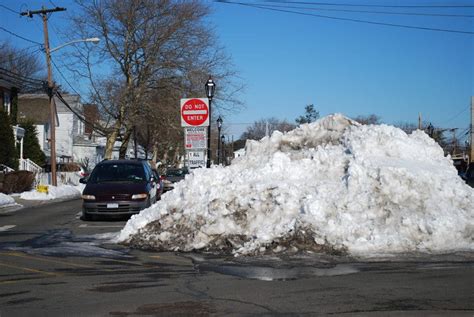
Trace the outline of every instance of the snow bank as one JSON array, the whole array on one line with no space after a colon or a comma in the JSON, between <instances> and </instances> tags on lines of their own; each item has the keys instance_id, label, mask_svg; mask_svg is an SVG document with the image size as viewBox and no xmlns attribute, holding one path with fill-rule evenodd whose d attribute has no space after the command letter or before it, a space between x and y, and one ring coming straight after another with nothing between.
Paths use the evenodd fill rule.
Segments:
<instances>
[{"instance_id":1,"label":"snow bank","mask_svg":"<svg viewBox=\"0 0 474 317\"><path fill-rule=\"evenodd\" d=\"M48 194L38 192L34 190L27 192L23 192L20 197L21 199L28 200L44 200L63 199L76 198L80 198L84 187L85 186L81 184L80 186L76 186L64 185L58 186L58 187L50 185L48 187Z\"/></svg>"},{"instance_id":2,"label":"snow bank","mask_svg":"<svg viewBox=\"0 0 474 317\"><path fill-rule=\"evenodd\" d=\"M459 250L473 250L473 231L474 191L459 178L450 158L444 157L442 149L423 132L417 131L409 135L394 127L385 125L363 126L339 114L323 118L284 134L275 131L270 138L247 142L246 155L234 161L231 166L196 170L170 192L164 195L161 201L130 219L116 240L137 247L184 251L199 250L232 252L237 255L276 252L318 251L327 252L346 252L356 255L420 251L425 252L441 252Z\"/></svg>"},{"instance_id":3,"label":"snow bank","mask_svg":"<svg viewBox=\"0 0 474 317\"><path fill-rule=\"evenodd\" d=\"M16 204L14 199L6 194L0 193L0 207L4 207L11 206Z\"/></svg>"}]
</instances>

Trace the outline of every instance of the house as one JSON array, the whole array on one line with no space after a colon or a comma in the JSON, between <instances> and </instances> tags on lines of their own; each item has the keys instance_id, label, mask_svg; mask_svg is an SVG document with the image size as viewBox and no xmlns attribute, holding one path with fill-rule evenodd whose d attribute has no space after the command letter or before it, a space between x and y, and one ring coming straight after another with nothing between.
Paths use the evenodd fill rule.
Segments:
<instances>
[{"instance_id":1,"label":"house","mask_svg":"<svg viewBox=\"0 0 474 317\"><path fill-rule=\"evenodd\" d=\"M56 151L57 163L62 163L75 162L80 163L88 161L94 164L102 159L101 151L101 147L90 135L85 133L85 124L83 120L85 113L84 105L81 103L80 96L71 94L62 95L64 102L55 96L54 101L56 108L56 127L55 131L56 139ZM50 156L50 135L49 112L49 97L45 94L19 94L18 111L18 120L30 120L36 125L41 148L49 160Z\"/></svg>"},{"instance_id":2,"label":"house","mask_svg":"<svg viewBox=\"0 0 474 317\"><path fill-rule=\"evenodd\" d=\"M13 125L12 127L14 135L16 142L20 145L19 164L19 169L24 169L36 171L38 170L38 166L32 162L23 159L23 141L25 130L16 124L17 122L15 114L17 110L15 106L13 101L17 98L18 94L18 80L16 80L12 77L7 76L7 73L0 72L0 105L5 112L11 116Z\"/></svg>"},{"instance_id":3,"label":"house","mask_svg":"<svg viewBox=\"0 0 474 317\"><path fill-rule=\"evenodd\" d=\"M56 151L57 163L75 162L87 167L90 170L99 162L103 160L105 153L106 138L98 135L93 129L91 123L99 122L100 118L98 107L92 104L82 104L79 95L63 94L64 103L55 96L54 100L56 107ZM45 94L20 94L18 105L18 120L31 120L36 126L41 149L46 155L49 160L50 156L50 150L49 103L49 97ZM118 158L121 142L117 141L114 146L113 154L113 158ZM127 157L132 157L133 147L130 141L127 151Z\"/></svg>"}]
</instances>

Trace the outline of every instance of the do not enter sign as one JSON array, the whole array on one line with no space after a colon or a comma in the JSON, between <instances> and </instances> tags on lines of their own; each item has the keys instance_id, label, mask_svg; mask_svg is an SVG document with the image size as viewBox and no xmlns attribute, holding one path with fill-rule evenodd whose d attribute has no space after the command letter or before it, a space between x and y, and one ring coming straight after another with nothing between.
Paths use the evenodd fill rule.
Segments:
<instances>
[{"instance_id":1,"label":"do not enter sign","mask_svg":"<svg viewBox=\"0 0 474 317\"><path fill-rule=\"evenodd\" d=\"M191 98L189 99L181 99L181 122L183 127L209 126L209 102L207 98Z\"/></svg>"}]
</instances>

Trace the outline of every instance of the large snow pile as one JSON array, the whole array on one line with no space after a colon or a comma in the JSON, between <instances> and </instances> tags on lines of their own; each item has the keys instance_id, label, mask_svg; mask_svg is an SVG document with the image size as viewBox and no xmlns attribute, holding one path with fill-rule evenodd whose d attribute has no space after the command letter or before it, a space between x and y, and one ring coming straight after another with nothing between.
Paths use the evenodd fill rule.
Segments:
<instances>
[{"instance_id":1,"label":"large snow pile","mask_svg":"<svg viewBox=\"0 0 474 317\"><path fill-rule=\"evenodd\" d=\"M232 252L236 254L307 251L344 252L361 255L373 253L392 253L416 251L427 252L441 252L459 250L473 250L473 233L474 191L459 178L450 158L444 157L442 149L422 131L416 131L409 135L397 128L385 125L361 125L337 113L283 134L275 131L270 138L247 142L246 155L233 162L232 166L196 170L157 203L130 219L118 237L117 241L144 248L190 251L195 250Z\"/></svg>"},{"instance_id":2,"label":"large snow pile","mask_svg":"<svg viewBox=\"0 0 474 317\"><path fill-rule=\"evenodd\" d=\"M39 192L34 189L30 191L21 193L20 198L26 200L46 200L61 199L80 198L84 187L82 184L78 186L65 185L55 186L51 186L53 185L48 186L48 193L43 193Z\"/></svg>"}]
</instances>

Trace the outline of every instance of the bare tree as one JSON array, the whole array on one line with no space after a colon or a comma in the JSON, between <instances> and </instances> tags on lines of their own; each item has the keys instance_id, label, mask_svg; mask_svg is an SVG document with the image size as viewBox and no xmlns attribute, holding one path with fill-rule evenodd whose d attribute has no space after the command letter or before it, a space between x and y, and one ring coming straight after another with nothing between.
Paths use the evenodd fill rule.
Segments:
<instances>
[{"instance_id":1,"label":"bare tree","mask_svg":"<svg viewBox=\"0 0 474 317\"><path fill-rule=\"evenodd\" d=\"M0 43L0 67L23 77L39 77L37 76L46 77L41 75L41 71L44 70L39 59L36 55L32 54L29 49L20 49L13 46L8 42L4 41Z\"/></svg>"},{"instance_id":2,"label":"bare tree","mask_svg":"<svg viewBox=\"0 0 474 317\"><path fill-rule=\"evenodd\" d=\"M364 115L360 115L354 118L354 120L364 125L372 125L381 124L381 117L378 117L380 116L373 114L371 114L366 116Z\"/></svg>"},{"instance_id":3,"label":"bare tree","mask_svg":"<svg viewBox=\"0 0 474 317\"><path fill-rule=\"evenodd\" d=\"M246 131L242 134L241 139L251 139L258 140L266 136L266 134L271 135L274 131L278 131L283 132L289 131L295 128L295 125L284 120L282 121L276 118L272 117L267 119L260 119L259 121L255 121L251 126L247 127Z\"/></svg>"},{"instance_id":4,"label":"bare tree","mask_svg":"<svg viewBox=\"0 0 474 317\"><path fill-rule=\"evenodd\" d=\"M101 0L89 1L77 0L82 11L72 17L73 35L82 38L96 36L101 37L101 42L97 48L78 46L73 56L75 75L88 79L91 86L91 95L102 111L107 139L105 158L111 157L113 146L117 138L121 136L123 148L126 148L130 136L135 128L146 123L153 134L161 132L161 127L155 131L155 120L163 119L162 124L167 124L172 116L165 112L171 111L164 104L153 99L157 92L163 91L173 98L167 97L168 105L175 105L174 111L178 111L179 97L203 95L203 85L209 73L223 82L231 81L235 73L229 69L229 60L222 50L214 41L213 31L204 20L210 10L205 3L197 0L186 1L172 0ZM232 108L239 103L234 94L241 89L238 85L228 85L219 90L215 105ZM104 66L110 71L104 75ZM96 70L102 71L101 76Z\"/></svg>"}]
</instances>

